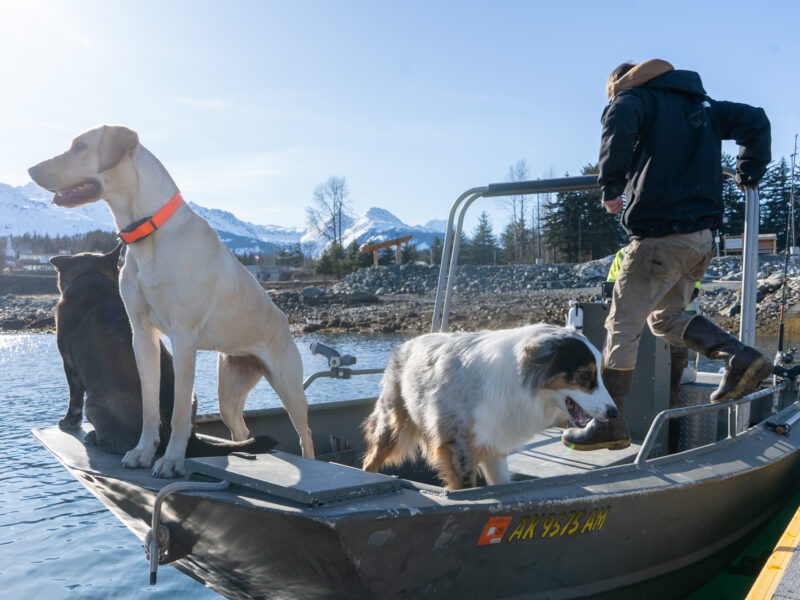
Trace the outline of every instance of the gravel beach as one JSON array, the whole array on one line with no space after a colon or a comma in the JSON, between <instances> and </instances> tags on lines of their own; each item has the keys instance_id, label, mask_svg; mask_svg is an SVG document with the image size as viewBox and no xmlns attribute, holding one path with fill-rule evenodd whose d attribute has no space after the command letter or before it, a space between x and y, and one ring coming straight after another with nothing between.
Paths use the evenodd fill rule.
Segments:
<instances>
[{"instance_id":1,"label":"gravel beach","mask_svg":"<svg viewBox=\"0 0 800 600\"><path fill-rule=\"evenodd\" d=\"M344 331L352 333L397 332L422 333L430 331L439 267L416 264L363 269L344 278L326 290L296 282L297 289L272 290L268 282L263 284L274 301L288 316L295 332ZM563 324L569 300L594 301L599 299L599 290L610 263L610 257L582 264L459 267L451 308L450 330L502 329L540 321ZM704 279L699 298L701 310L725 329L738 333L739 281L741 274L741 257L714 258ZM58 299L57 295L0 295L0 332L54 331L53 310ZM772 255L760 257L757 326L759 334L770 335L777 333L782 289L783 257ZM800 319L800 261L792 257L789 262L787 296L787 318L790 325Z\"/></svg>"}]
</instances>

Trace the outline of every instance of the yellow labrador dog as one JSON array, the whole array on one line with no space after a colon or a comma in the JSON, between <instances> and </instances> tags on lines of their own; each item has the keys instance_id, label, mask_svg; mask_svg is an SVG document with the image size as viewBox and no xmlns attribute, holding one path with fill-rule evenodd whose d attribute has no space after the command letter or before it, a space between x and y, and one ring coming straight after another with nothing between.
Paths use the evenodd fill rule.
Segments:
<instances>
[{"instance_id":1,"label":"yellow labrador dog","mask_svg":"<svg viewBox=\"0 0 800 600\"><path fill-rule=\"evenodd\" d=\"M266 377L285 407L299 436L303 457L314 458L312 439L307 420L307 402L302 385L302 361L290 333L287 317L274 305L266 293L222 242L208 223L183 202L175 183L160 162L140 143L136 132L121 126L101 126L78 135L67 151L28 170L34 182L55 194L53 202L59 206L76 207L102 199L108 203L121 236L129 245L125 263L120 274L120 290L132 325L134 352L142 386L143 426L140 442L122 458L124 467L150 467L159 443L159 331L167 335L172 342L175 382L172 432L164 456L153 464L153 476L167 478L183 475L186 445L192 429L191 399L197 349L218 351L218 389L220 413L234 440L243 440L250 436L242 415L246 397L262 376Z\"/></svg>"}]
</instances>

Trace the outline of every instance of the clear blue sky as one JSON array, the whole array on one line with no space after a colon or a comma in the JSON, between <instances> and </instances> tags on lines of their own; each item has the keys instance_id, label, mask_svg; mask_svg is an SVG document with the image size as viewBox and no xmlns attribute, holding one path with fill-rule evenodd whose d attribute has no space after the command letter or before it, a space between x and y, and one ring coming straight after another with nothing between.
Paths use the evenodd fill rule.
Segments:
<instances>
[{"instance_id":1,"label":"clear blue sky","mask_svg":"<svg viewBox=\"0 0 800 600\"><path fill-rule=\"evenodd\" d=\"M0 0L0 181L18 186L27 182L27 167L66 148L76 133L102 123L124 124L140 132L140 140L165 164L188 199L260 224L301 225L315 186L333 175L346 176L356 213L378 204L412 225L447 216L450 204L464 189L505 179L510 164L524 157L533 177L577 171L597 157L606 76L620 62L658 57L700 73L711 96L764 106L773 124L773 156L789 156L800 125L800 5L799 1L653 2L495 2L205 1ZM487 200L499 231L505 213Z\"/></svg>"}]
</instances>

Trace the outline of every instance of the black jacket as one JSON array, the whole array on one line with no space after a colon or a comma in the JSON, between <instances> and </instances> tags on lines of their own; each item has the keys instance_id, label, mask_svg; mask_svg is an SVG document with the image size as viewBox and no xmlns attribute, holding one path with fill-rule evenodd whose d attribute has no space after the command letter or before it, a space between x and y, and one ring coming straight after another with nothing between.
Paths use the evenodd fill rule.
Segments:
<instances>
[{"instance_id":1,"label":"black jacket","mask_svg":"<svg viewBox=\"0 0 800 600\"><path fill-rule=\"evenodd\" d=\"M631 239L662 236L674 233L689 233L707 228L716 229L721 225L723 211L721 161L721 139L733 139L741 147L737 162L736 182L752 186L761 179L770 160L770 124L763 109L737 103L716 101L707 96L698 74L690 71L675 70L656 77L639 86L619 92L605 109L602 117L603 129L599 163L599 177L604 200L612 200L626 191L626 207L621 221Z\"/></svg>"}]
</instances>

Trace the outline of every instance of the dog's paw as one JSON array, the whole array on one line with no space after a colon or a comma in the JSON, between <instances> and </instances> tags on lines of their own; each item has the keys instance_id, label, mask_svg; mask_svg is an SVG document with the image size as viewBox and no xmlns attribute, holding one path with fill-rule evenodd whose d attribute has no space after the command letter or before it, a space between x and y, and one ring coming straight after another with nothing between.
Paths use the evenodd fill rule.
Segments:
<instances>
[{"instance_id":1,"label":"dog's paw","mask_svg":"<svg viewBox=\"0 0 800 600\"><path fill-rule=\"evenodd\" d=\"M73 414L69 413L57 421L60 428L66 430L71 430L80 428L82 421L82 414Z\"/></svg>"},{"instance_id":2,"label":"dog's paw","mask_svg":"<svg viewBox=\"0 0 800 600\"><path fill-rule=\"evenodd\" d=\"M146 468L151 466L155 451L149 452L135 448L126 453L122 460L122 465L127 468Z\"/></svg>"},{"instance_id":3,"label":"dog's paw","mask_svg":"<svg viewBox=\"0 0 800 600\"><path fill-rule=\"evenodd\" d=\"M97 446L98 444L97 439L97 435L95 430L93 430L88 432L84 438L84 443L87 445Z\"/></svg>"},{"instance_id":4,"label":"dog's paw","mask_svg":"<svg viewBox=\"0 0 800 600\"><path fill-rule=\"evenodd\" d=\"M174 460L163 457L154 462L152 472L152 476L158 478L173 478L185 476L184 461L182 460Z\"/></svg>"}]
</instances>

